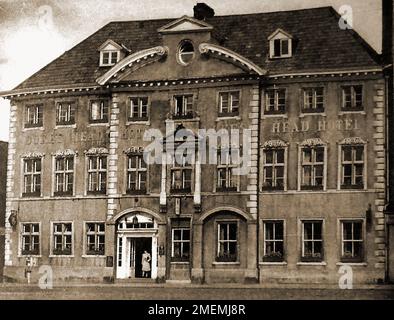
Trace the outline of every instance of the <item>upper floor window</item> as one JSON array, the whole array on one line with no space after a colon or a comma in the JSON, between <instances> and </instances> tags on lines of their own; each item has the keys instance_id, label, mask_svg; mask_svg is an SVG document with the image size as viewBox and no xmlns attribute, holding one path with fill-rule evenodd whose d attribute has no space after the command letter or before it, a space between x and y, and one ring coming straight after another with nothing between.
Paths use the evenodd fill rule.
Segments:
<instances>
[{"instance_id":1,"label":"upper floor window","mask_svg":"<svg viewBox=\"0 0 394 320\"><path fill-rule=\"evenodd\" d=\"M184 155L174 157L174 161L173 166L171 169L171 192L191 192L192 180L192 165L190 157L186 154L182 154Z\"/></svg>"},{"instance_id":2,"label":"upper floor window","mask_svg":"<svg viewBox=\"0 0 394 320\"><path fill-rule=\"evenodd\" d=\"M341 252L341 262L359 262L363 261L363 221L342 221L341 224L342 229L341 232L342 243Z\"/></svg>"},{"instance_id":3,"label":"upper floor window","mask_svg":"<svg viewBox=\"0 0 394 320\"><path fill-rule=\"evenodd\" d=\"M173 118L176 119L185 119L192 118L194 117L193 106L193 95L176 95L178 96L174 96L174 111Z\"/></svg>"},{"instance_id":4,"label":"upper floor window","mask_svg":"<svg viewBox=\"0 0 394 320\"><path fill-rule=\"evenodd\" d=\"M107 171L107 156L100 156L88 156L88 193L94 194L99 193L106 193Z\"/></svg>"},{"instance_id":5,"label":"upper floor window","mask_svg":"<svg viewBox=\"0 0 394 320\"><path fill-rule=\"evenodd\" d=\"M233 116L237 116L239 113L240 99L240 95L239 91L236 91L232 92L223 92L219 93L219 117Z\"/></svg>"},{"instance_id":6,"label":"upper floor window","mask_svg":"<svg viewBox=\"0 0 394 320\"><path fill-rule=\"evenodd\" d=\"M105 253L105 223L86 223L86 254L89 255L104 255Z\"/></svg>"},{"instance_id":7,"label":"upper floor window","mask_svg":"<svg viewBox=\"0 0 394 320\"><path fill-rule=\"evenodd\" d=\"M323 189L324 185L324 176L325 154L325 146L305 146L301 148L301 189L304 190L319 189L317 190Z\"/></svg>"},{"instance_id":8,"label":"upper floor window","mask_svg":"<svg viewBox=\"0 0 394 320\"><path fill-rule=\"evenodd\" d=\"M270 47L270 58L288 58L292 56L293 49L292 46L293 42L292 40L292 36L286 32L280 29L278 29L268 38Z\"/></svg>"},{"instance_id":9,"label":"upper floor window","mask_svg":"<svg viewBox=\"0 0 394 320\"><path fill-rule=\"evenodd\" d=\"M22 223L21 238L22 242L21 247L21 254L24 255L39 255L40 253L40 227L39 223Z\"/></svg>"},{"instance_id":10,"label":"upper floor window","mask_svg":"<svg viewBox=\"0 0 394 320\"><path fill-rule=\"evenodd\" d=\"M120 60L121 56L121 51L123 47L112 40L108 39L110 40L105 41L99 48L100 54L100 66L112 66L114 65Z\"/></svg>"},{"instance_id":11,"label":"upper floor window","mask_svg":"<svg viewBox=\"0 0 394 320\"><path fill-rule=\"evenodd\" d=\"M238 258L238 226L237 222L219 222L217 225L218 231L217 229L218 235L217 252L216 261L221 262L237 262Z\"/></svg>"},{"instance_id":12,"label":"upper floor window","mask_svg":"<svg viewBox=\"0 0 394 320\"><path fill-rule=\"evenodd\" d=\"M237 162L239 158L239 149L229 148L223 148L218 150L217 165L217 186L216 191L237 191L237 179L233 172L233 171L237 166Z\"/></svg>"},{"instance_id":13,"label":"upper floor window","mask_svg":"<svg viewBox=\"0 0 394 320\"><path fill-rule=\"evenodd\" d=\"M305 88L303 91L303 103L302 112L305 113L313 113L324 112L324 88L320 87L316 88Z\"/></svg>"},{"instance_id":14,"label":"upper floor window","mask_svg":"<svg viewBox=\"0 0 394 320\"><path fill-rule=\"evenodd\" d=\"M107 123L108 121L108 112L109 114L108 100L95 100L90 102L90 122L95 123Z\"/></svg>"},{"instance_id":15,"label":"upper floor window","mask_svg":"<svg viewBox=\"0 0 394 320\"><path fill-rule=\"evenodd\" d=\"M286 89L268 89L265 94L266 98L265 114L284 114L286 111Z\"/></svg>"},{"instance_id":16,"label":"upper floor window","mask_svg":"<svg viewBox=\"0 0 394 320\"><path fill-rule=\"evenodd\" d=\"M263 181L262 190L284 190L285 184L285 148L279 147L281 148L271 148L263 150Z\"/></svg>"},{"instance_id":17,"label":"upper floor window","mask_svg":"<svg viewBox=\"0 0 394 320\"><path fill-rule=\"evenodd\" d=\"M180 63L184 65L188 65L193 59L195 55L194 47L191 41L189 40L185 40L180 43L178 51L178 59Z\"/></svg>"},{"instance_id":18,"label":"upper floor window","mask_svg":"<svg viewBox=\"0 0 394 320\"><path fill-rule=\"evenodd\" d=\"M38 104L36 105L30 105L26 106L25 113L25 128L42 127L43 125L43 106L42 104Z\"/></svg>"},{"instance_id":19,"label":"upper floor window","mask_svg":"<svg viewBox=\"0 0 394 320\"><path fill-rule=\"evenodd\" d=\"M132 97L130 99L129 118L128 116L129 121L147 121L148 119L148 97Z\"/></svg>"},{"instance_id":20,"label":"upper floor window","mask_svg":"<svg viewBox=\"0 0 394 320\"><path fill-rule=\"evenodd\" d=\"M363 110L363 86L361 85L351 85L347 86L343 86L342 89L342 111L358 111Z\"/></svg>"},{"instance_id":21,"label":"upper floor window","mask_svg":"<svg viewBox=\"0 0 394 320\"><path fill-rule=\"evenodd\" d=\"M56 105L56 125L65 125L74 124L75 122L75 102L58 102Z\"/></svg>"},{"instance_id":22,"label":"upper floor window","mask_svg":"<svg viewBox=\"0 0 394 320\"><path fill-rule=\"evenodd\" d=\"M341 181L340 181L342 189L363 189L365 184L364 171L364 160L365 154L364 145L360 144L354 145L341 145L340 149L341 157Z\"/></svg>"},{"instance_id":23,"label":"upper floor window","mask_svg":"<svg viewBox=\"0 0 394 320\"><path fill-rule=\"evenodd\" d=\"M127 158L127 193L146 193L147 173L147 166L143 156L143 154L129 154Z\"/></svg>"},{"instance_id":24,"label":"upper floor window","mask_svg":"<svg viewBox=\"0 0 394 320\"><path fill-rule=\"evenodd\" d=\"M302 221L302 253L301 260L305 262L321 262L323 259L323 221Z\"/></svg>"},{"instance_id":25,"label":"upper floor window","mask_svg":"<svg viewBox=\"0 0 394 320\"><path fill-rule=\"evenodd\" d=\"M41 196L41 187L42 167L41 169L42 159L40 158L34 158L28 159L28 158L23 160L23 183L24 181L23 188L23 196L30 196L28 197L37 196Z\"/></svg>"},{"instance_id":26,"label":"upper floor window","mask_svg":"<svg viewBox=\"0 0 394 320\"><path fill-rule=\"evenodd\" d=\"M74 179L74 156L70 156L60 157L60 156L55 158L55 189L54 194L55 196L66 195L72 195L73 191Z\"/></svg>"}]
</instances>

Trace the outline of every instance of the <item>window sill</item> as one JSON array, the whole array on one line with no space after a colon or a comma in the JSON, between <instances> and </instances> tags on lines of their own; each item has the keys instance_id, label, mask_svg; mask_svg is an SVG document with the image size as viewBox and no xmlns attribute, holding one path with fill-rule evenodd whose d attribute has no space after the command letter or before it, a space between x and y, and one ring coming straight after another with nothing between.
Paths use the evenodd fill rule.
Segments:
<instances>
[{"instance_id":1,"label":"window sill","mask_svg":"<svg viewBox=\"0 0 394 320\"><path fill-rule=\"evenodd\" d=\"M49 258L73 258L76 256L72 255L49 255Z\"/></svg>"},{"instance_id":2,"label":"window sill","mask_svg":"<svg viewBox=\"0 0 394 320\"><path fill-rule=\"evenodd\" d=\"M200 118L198 117L194 118L179 118L167 119L166 118L165 123L170 122L199 122L200 120Z\"/></svg>"},{"instance_id":3,"label":"window sill","mask_svg":"<svg viewBox=\"0 0 394 320\"><path fill-rule=\"evenodd\" d=\"M324 112L301 112L303 113L299 114L299 118L303 118L307 116L319 116L326 117L326 113Z\"/></svg>"},{"instance_id":4,"label":"window sill","mask_svg":"<svg viewBox=\"0 0 394 320\"><path fill-rule=\"evenodd\" d=\"M188 265L191 263L188 261L171 261L170 264L175 265Z\"/></svg>"},{"instance_id":5,"label":"window sill","mask_svg":"<svg viewBox=\"0 0 394 320\"><path fill-rule=\"evenodd\" d=\"M129 120L126 122L126 126L131 125L144 125L148 126L152 123L148 120Z\"/></svg>"},{"instance_id":6,"label":"window sill","mask_svg":"<svg viewBox=\"0 0 394 320\"><path fill-rule=\"evenodd\" d=\"M338 112L338 114L339 116L349 114L357 114L366 115L366 111L362 110L342 110Z\"/></svg>"},{"instance_id":7,"label":"window sill","mask_svg":"<svg viewBox=\"0 0 394 320\"><path fill-rule=\"evenodd\" d=\"M37 130L39 130L44 131L44 127L42 126L38 126L36 127L24 127L22 130L22 132Z\"/></svg>"},{"instance_id":8,"label":"window sill","mask_svg":"<svg viewBox=\"0 0 394 320\"><path fill-rule=\"evenodd\" d=\"M286 261L278 262L267 262L261 261L263 262L259 262L259 265L287 265L287 262Z\"/></svg>"},{"instance_id":9,"label":"window sill","mask_svg":"<svg viewBox=\"0 0 394 320\"><path fill-rule=\"evenodd\" d=\"M75 123L73 124L58 124L54 127L55 131L57 129L68 128L72 128L74 129L78 126Z\"/></svg>"},{"instance_id":10,"label":"window sill","mask_svg":"<svg viewBox=\"0 0 394 320\"><path fill-rule=\"evenodd\" d=\"M34 194L36 193L28 194L30 193L24 194L24 192L21 196L21 198L26 199L33 199L42 198L42 194Z\"/></svg>"},{"instance_id":11,"label":"window sill","mask_svg":"<svg viewBox=\"0 0 394 320\"><path fill-rule=\"evenodd\" d=\"M297 265L304 266L325 266L328 264L325 262L297 262Z\"/></svg>"},{"instance_id":12,"label":"window sill","mask_svg":"<svg viewBox=\"0 0 394 320\"><path fill-rule=\"evenodd\" d=\"M102 191L88 191L86 195L89 196L105 196L107 195L106 191L100 192Z\"/></svg>"},{"instance_id":13,"label":"window sill","mask_svg":"<svg viewBox=\"0 0 394 320\"><path fill-rule=\"evenodd\" d=\"M104 258L107 256L103 255L87 255L85 254L80 257L85 258Z\"/></svg>"},{"instance_id":14,"label":"window sill","mask_svg":"<svg viewBox=\"0 0 394 320\"><path fill-rule=\"evenodd\" d=\"M323 191L326 189L322 186L301 186L299 191L312 191L310 192L319 191Z\"/></svg>"},{"instance_id":15,"label":"window sill","mask_svg":"<svg viewBox=\"0 0 394 320\"><path fill-rule=\"evenodd\" d=\"M211 264L216 265L240 265L240 262L219 262L215 261Z\"/></svg>"},{"instance_id":16,"label":"window sill","mask_svg":"<svg viewBox=\"0 0 394 320\"><path fill-rule=\"evenodd\" d=\"M268 193L277 192L283 192L287 190L283 187L262 187L261 190L263 192L270 192Z\"/></svg>"},{"instance_id":17,"label":"window sill","mask_svg":"<svg viewBox=\"0 0 394 320\"><path fill-rule=\"evenodd\" d=\"M42 255L25 255L19 254L18 253L17 258L25 258L29 257L36 258L42 258Z\"/></svg>"},{"instance_id":18,"label":"window sill","mask_svg":"<svg viewBox=\"0 0 394 320\"><path fill-rule=\"evenodd\" d=\"M263 114L262 117L262 119L271 118L282 118L286 119L288 118L287 114Z\"/></svg>"},{"instance_id":19,"label":"window sill","mask_svg":"<svg viewBox=\"0 0 394 320\"><path fill-rule=\"evenodd\" d=\"M337 262L336 265L339 266L347 265L352 266L365 266L369 265L365 262Z\"/></svg>"},{"instance_id":20,"label":"window sill","mask_svg":"<svg viewBox=\"0 0 394 320\"><path fill-rule=\"evenodd\" d=\"M218 116L216 120L215 120L216 122L228 120L233 120L240 121L241 119L242 118L238 115L236 116L232 116L228 115L230 116Z\"/></svg>"},{"instance_id":21,"label":"window sill","mask_svg":"<svg viewBox=\"0 0 394 320\"><path fill-rule=\"evenodd\" d=\"M90 127L104 126L108 127L111 125L107 122L92 122L90 123L89 123L85 126Z\"/></svg>"}]
</instances>

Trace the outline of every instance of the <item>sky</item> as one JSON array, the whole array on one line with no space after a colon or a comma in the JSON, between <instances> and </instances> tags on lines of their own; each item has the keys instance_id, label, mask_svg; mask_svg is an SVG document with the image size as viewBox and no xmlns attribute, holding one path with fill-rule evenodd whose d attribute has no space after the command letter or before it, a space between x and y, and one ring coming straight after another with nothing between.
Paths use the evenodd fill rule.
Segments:
<instances>
[{"instance_id":1,"label":"sky","mask_svg":"<svg viewBox=\"0 0 394 320\"><path fill-rule=\"evenodd\" d=\"M338 12L343 5L351 6L353 27L376 51L381 52L381 0L198 0L77 0L0 0L0 91L10 90L34 73L109 22L117 20L132 20L166 18L178 18L184 15L193 16L193 6L198 2L205 2L214 9L216 15L222 15L277 11L326 6L333 6ZM0 97L0 140L8 141L9 102Z\"/></svg>"}]
</instances>

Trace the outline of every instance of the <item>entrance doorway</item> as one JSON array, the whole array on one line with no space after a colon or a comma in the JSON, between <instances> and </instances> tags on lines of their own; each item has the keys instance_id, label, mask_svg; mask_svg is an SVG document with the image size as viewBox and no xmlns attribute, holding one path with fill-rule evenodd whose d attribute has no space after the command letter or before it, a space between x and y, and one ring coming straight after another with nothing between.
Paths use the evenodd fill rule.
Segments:
<instances>
[{"instance_id":1,"label":"entrance doorway","mask_svg":"<svg viewBox=\"0 0 394 320\"><path fill-rule=\"evenodd\" d=\"M129 250L128 248L128 257L127 262L130 267L128 274L128 278L143 278L142 265L142 256L145 250L152 257L151 251L152 245L152 238L127 238ZM147 273L147 277L151 278L151 270ZM151 265L151 260L150 263Z\"/></svg>"},{"instance_id":2,"label":"entrance doorway","mask_svg":"<svg viewBox=\"0 0 394 320\"><path fill-rule=\"evenodd\" d=\"M117 223L117 246L116 251L117 255L116 264L116 279L136 279L143 278L142 261L142 257L145 251L150 255L149 270L145 275L145 278L149 278L156 279L157 275L157 231L158 233L157 225L153 218L141 213L134 213L125 216Z\"/></svg>"}]
</instances>

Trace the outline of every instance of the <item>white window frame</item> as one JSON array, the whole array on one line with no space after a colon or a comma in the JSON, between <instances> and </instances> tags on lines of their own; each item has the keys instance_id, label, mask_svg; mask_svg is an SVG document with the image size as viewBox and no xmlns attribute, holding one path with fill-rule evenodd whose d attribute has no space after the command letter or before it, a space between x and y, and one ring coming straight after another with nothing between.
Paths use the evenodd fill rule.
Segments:
<instances>
[{"instance_id":1,"label":"white window frame","mask_svg":"<svg viewBox=\"0 0 394 320\"><path fill-rule=\"evenodd\" d=\"M312 219L301 219L300 222L300 235L301 239L300 258L301 259L302 263L311 264L317 263L320 264L324 264L325 256L326 256L325 251L325 238L324 234L325 230L325 223L324 219L318 218L314 218ZM306 241L320 241L321 243L322 251L322 255L321 259L315 259L318 261L302 261L304 257L305 253L305 249L304 245L305 241L304 236L305 236L304 229L304 223L314 223L317 222L321 222L321 229L322 227L321 235L321 240L319 239L310 239Z\"/></svg>"},{"instance_id":2,"label":"white window frame","mask_svg":"<svg viewBox=\"0 0 394 320\"><path fill-rule=\"evenodd\" d=\"M105 221L84 221L84 239L83 244L84 248L83 253L84 251L84 257L103 257L105 256L106 242L106 225ZM98 236L104 236L104 250L103 254L99 255L95 254L89 254L88 251L88 236L90 235L94 235L95 237L95 247L98 241ZM88 224L95 224L95 225L99 224L103 224L104 226L104 231L96 232L96 227L94 232L89 232L88 229Z\"/></svg>"},{"instance_id":3,"label":"white window frame","mask_svg":"<svg viewBox=\"0 0 394 320\"><path fill-rule=\"evenodd\" d=\"M339 259L343 264L344 259L346 259L344 256L344 223L360 223L362 224L361 229L362 227L361 233L362 239L360 240L347 240L345 241L352 242L361 242L362 244L362 256L360 259L354 258L354 262L353 263L363 263L365 260L365 256L366 244L365 246L366 238L366 225L365 227L366 222L364 218L341 218L337 221L339 222L339 226L340 248L340 255ZM350 260L346 260L346 263L352 263L353 260L352 258L347 258ZM353 228L352 229L352 233L354 233Z\"/></svg>"},{"instance_id":4,"label":"white window frame","mask_svg":"<svg viewBox=\"0 0 394 320\"><path fill-rule=\"evenodd\" d=\"M293 41L291 37L281 30L279 29L276 31L268 38L269 42L269 55L270 59L275 59L288 58L292 57L293 53ZM280 41L280 55L275 55L275 40ZM286 42L284 41L288 42L288 53L283 53L283 42Z\"/></svg>"},{"instance_id":5,"label":"white window frame","mask_svg":"<svg viewBox=\"0 0 394 320\"><path fill-rule=\"evenodd\" d=\"M71 196L75 195L75 181L76 161L76 157L75 153L70 155L59 156L53 156L53 187L52 196L67 195ZM73 180L71 194L67 192L63 192L57 191L57 175L59 174L63 174L64 186L67 179L66 180L66 175L68 174L72 174L73 178ZM73 159L73 165L71 170L57 170L57 160L62 159L65 161L68 157Z\"/></svg>"},{"instance_id":6,"label":"white window frame","mask_svg":"<svg viewBox=\"0 0 394 320\"><path fill-rule=\"evenodd\" d=\"M283 254L282 258L280 262L285 262L286 260L286 221L283 219L264 219L262 220L263 224L263 261L266 254L266 242L282 242L283 250L282 254ZM266 232L267 223L274 223L272 224L282 223L283 229L283 236L282 240L275 240L267 239L267 230Z\"/></svg>"},{"instance_id":7,"label":"white window frame","mask_svg":"<svg viewBox=\"0 0 394 320\"><path fill-rule=\"evenodd\" d=\"M148 171L148 164L145 163L145 167L142 167L142 162L145 162L143 153L139 153L135 152L137 153L132 153L126 154L126 193L132 193L136 192L143 191L144 194L148 192L148 176L149 172ZM139 189L132 190L129 188L130 184L130 176L129 176L132 172L136 172L137 182L135 182L139 184ZM146 176L145 185L145 189L141 189L141 182L140 173L142 173L145 172ZM130 157L137 157L137 167L135 168L130 168Z\"/></svg>"},{"instance_id":8,"label":"white window frame","mask_svg":"<svg viewBox=\"0 0 394 320\"><path fill-rule=\"evenodd\" d=\"M104 50L100 51L100 66L112 66L119 62L120 58L120 51L118 50ZM108 62L106 63L103 61L105 60L104 57L105 54L108 54ZM116 58L114 60L113 58L113 54L116 54Z\"/></svg>"},{"instance_id":9,"label":"white window frame","mask_svg":"<svg viewBox=\"0 0 394 320\"><path fill-rule=\"evenodd\" d=\"M174 259L175 257L175 243L180 243L181 247L181 251L182 253L184 252L183 247L184 247L184 243L189 243L189 259L187 260L179 259L179 261L184 262L189 262L191 257L191 228L189 227L172 227L171 233L172 237L171 248L171 258ZM175 231L181 231L181 239L176 241L174 235ZM189 231L189 240L184 240L183 237L183 233L185 230Z\"/></svg>"},{"instance_id":10,"label":"white window frame","mask_svg":"<svg viewBox=\"0 0 394 320\"><path fill-rule=\"evenodd\" d=\"M280 146L276 147L266 147L262 148L262 176L260 190L265 191L277 190L280 191L287 191L287 169L288 147L286 146ZM283 190L281 189L274 189L277 187L270 188L268 187L264 187L265 177L265 170L267 167L271 167L273 171L273 181L275 176L274 172L276 172L273 168L279 167L283 167ZM271 164L267 164L266 161L266 152L271 150L274 152L274 161L275 163ZM284 153L284 163L282 164L277 164L276 162L277 156L277 151L283 149Z\"/></svg>"},{"instance_id":11,"label":"white window frame","mask_svg":"<svg viewBox=\"0 0 394 320\"><path fill-rule=\"evenodd\" d=\"M56 102L56 125L57 127L62 126L74 125L75 123L76 106L76 102L74 101L60 101ZM64 113L65 111L65 116L61 114ZM61 118L65 118L62 121Z\"/></svg>"},{"instance_id":12,"label":"white window frame","mask_svg":"<svg viewBox=\"0 0 394 320\"><path fill-rule=\"evenodd\" d=\"M94 194L101 195L106 195L108 190L108 154L88 154L90 155L86 155L86 175L87 173L86 180L86 186L85 190L86 194L90 195ZM94 173L98 174L100 177L100 174L105 173L106 177L105 187L106 189L104 193L100 190L90 190L90 174L94 174ZM97 167L97 169L90 169L90 158L92 158L93 157L97 157L98 162L100 158L105 158L105 160L106 168L104 169ZM101 187L101 183L100 181L100 185Z\"/></svg>"},{"instance_id":13,"label":"white window frame","mask_svg":"<svg viewBox=\"0 0 394 320\"><path fill-rule=\"evenodd\" d=\"M190 192L193 192L194 178L194 171L193 164L190 164L186 163L187 158L188 154L184 154L182 158L182 163L181 165L177 163L175 156L173 156L172 162L172 166L170 170L171 174L170 178L172 179L170 180L171 186L171 193L175 193L180 192L185 189L185 173L186 169L191 171L190 178ZM184 186L180 189L175 189L174 186L175 179L174 178L174 172L181 170L182 174L182 186Z\"/></svg>"},{"instance_id":14,"label":"white window frame","mask_svg":"<svg viewBox=\"0 0 394 320\"><path fill-rule=\"evenodd\" d=\"M325 101L326 103L325 94L325 90L324 86L314 86L312 87L304 87L302 90L302 102L301 113L304 114L323 114L325 111ZM308 94L311 93L308 91L311 91L312 95L312 105L310 108L306 108L307 104L309 104L308 98L309 98ZM317 108L317 105L318 97L322 97L322 108ZM322 90L322 95L317 95L317 90Z\"/></svg>"},{"instance_id":15,"label":"white window frame","mask_svg":"<svg viewBox=\"0 0 394 320\"><path fill-rule=\"evenodd\" d=\"M327 162L328 158L327 151L327 144L322 144L320 145L299 145L298 152L298 191L309 191L317 190L327 191ZM319 162L312 162L308 164L304 164L303 149L308 148L312 148L312 156L316 154L315 148L320 147L324 149L323 175L323 181L322 188L313 188L317 186L307 186L303 189L303 169L304 165L311 165L313 169L316 165L323 165ZM314 179L314 175L311 170L312 180Z\"/></svg>"},{"instance_id":16,"label":"white window frame","mask_svg":"<svg viewBox=\"0 0 394 320\"><path fill-rule=\"evenodd\" d=\"M27 222L24 221L19 223L19 231L20 229L19 237L19 247L18 249L19 257L29 257L27 256L34 257L41 257L41 244L42 240L41 233L42 228L41 227L41 222L31 222L29 221ZM23 254L23 250L24 244L23 242L24 230L23 226L28 224L30 224L30 225L34 224L38 225L39 229L39 231L40 232L32 234L30 231L29 235L38 235L39 240L38 249L38 254L33 255L31 254Z\"/></svg>"},{"instance_id":17,"label":"white window frame","mask_svg":"<svg viewBox=\"0 0 394 320\"><path fill-rule=\"evenodd\" d=\"M240 232L239 228L240 228L239 220L231 219L227 219L225 220L216 220L217 237L216 241L217 241L216 249L215 258L214 260L216 264L226 264L226 263L230 264L239 263L240 259L240 245L239 240ZM234 242L236 243L236 260L234 261L218 261L220 250L220 246L221 242L225 242L229 243ZM236 226L236 239L234 240L220 240L220 225L222 225L223 224L235 224Z\"/></svg>"},{"instance_id":18,"label":"white window frame","mask_svg":"<svg viewBox=\"0 0 394 320\"><path fill-rule=\"evenodd\" d=\"M186 66L193 62L194 59L196 55L195 50L196 52L196 49L194 43L189 39L184 39L179 43L177 53L177 59L178 63L184 66ZM190 43L193 48L193 51L191 52L186 52L186 53L182 51L182 47L187 43ZM186 62L184 61L183 56L185 56L186 55L190 55L192 56L190 60L191 61Z\"/></svg>"},{"instance_id":19,"label":"white window frame","mask_svg":"<svg viewBox=\"0 0 394 320\"><path fill-rule=\"evenodd\" d=\"M43 191L43 174L44 170L43 165L44 165L43 156L39 156L41 157L23 157L21 160L21 197L25 198L34 197L42 197ZM25 169L26 167L25 161L31 161L34 160L39 160L41 163L41 171L39 171L40 179L40 190L39 195L36 191L32 192L26 192L26 184L25 177L28 175L32 177L37 174L34 169L32 172L26 173ZM34 184L32 182L32 189Z\"/></svg>"},{"instance_id":20,"label":"white window frame","mask_svg":"<svg viewBox=\"0 0 394 320\"><path fill-rule=\"evenodd\" d=\"M127 122L138 122L149 121L150 111L149 113L150 100L148 96L140 95L142 96L133 96L129 97L129 102L128 113L127 118L128 118ZM137 100L137 109L138 107L137 115L135 115L134 108L134 100ZM142 116L143 112L142 111L143 107L146 107L146 116L144 117ZM144 99L146 99L146 104L143 104Z\"/></svg>"},{"instance_id":21,"label":"white window frame","mask_svg":"<svg viewBox=\"0 0 394 320\"><path fill-rule=\"evenodd\" d=\"M190 113L193 114L189 117L194 119L194 94L192 93L185 93L183 94L177 94L173 95L173 99L174 109L173 114L176 118L180 118L185 117L189 118L188 114ZM182 104L181 109L179 109L178 102L177 98L182 98ZM187 101L190 99L192 101ZM180 111L179 113L176 111Z\"/></svg>"},{"instance_id":22,"label":"white window frame","mask_svg":"<svg viewBox=\"0 0 394 320\"><path fill-rule=\"evenodd\" d=\"M107 124L109 123L110 113L110 104L108 100L106 99L93 99L89 101L89 123L92 124ZM99 109L100 117L96 119L93 119L93 116L92 107L95 102L99 105ZM107 111L105 114L105 109L107 109Z\"/></svg>"},{"instance_id":23,"label":"white window frame","mask_svg":"<svg viewBox=\"0 0 394 320\"><path fill-rule=\"evenodd\" d=\"M50 251L50 256L48 257L74 257L74 232L74 222L72 221L52 221L50 222L51 232ZM69 255L56 255L53 253L55 248L55 235L54 226L54 225L58 224L71 224L71 254ZM68 235L62 232L61 234L63 236ZM62 237L62 242L63 242L63 238Z\"/></svg>"},{"instance_id":24,"label":"white window frame","mask_svg":"<svg viewBox=\"0 0 394 320\"><path fill-rule=\"evenodd\" d=\"M29 104L25 106L25 116L24 127L25 129L38 128L43 127L44 115L44 109L43 111L44 106L41 102L36 104ZM30 118L31 108L34 108L33 113L32 122L30 122Z\"/></svg>"},{"instance_id":25,"label":"white window frame","mask_svg":"<svg viewBox=\"0 0 394 320\"><path fill-rule=\"evenodd\" d=\"M240 166L237 164L233 163L231 154L234 150L238 155L239 160L241 155L240 156L241 148L233 148L217 148L217 156L216 177L215 192L226 192L231 191L238 192L240 187L240 176L233 173L234 170ZM225 170L226 177L225 178L225 182L226 186L222 188L219 184L219 170ZM222 152L224 152L225 160L223 164L221 160L222 156ZM233 186L229 185L232 180ZM230 177L231 180L227 179Z\"/></svg>"},{"instance_id":26,"label":"white window frame","mask_svg":"<svg viewBox=\"0 0 394 320\"><path fill-rule=\"evenodd\" d=\"M229 90L227 91L220 91L218 94L218 102L219 108L218 113L218 117L232 117L239 116L240 112L241 100L241 91L239 90ZM226 95L227 97L227 112L223 112L223 96ZM238 95L238 99L234 99L234 94ZM238 105L234 106L234 101L238 101ZM236 107L236 111L234 111L235 106Z\"/></svg>"},{"instance_id":27,"label":"white window frame","mask_svg":"<svg viewBox=\"0 0 394 320\"><path fill-rule=\"evenodd\" d=\"M363 112L365 112L365 87L363 84L359 83L352 83L354 84L349 84L341 85L340 90L340 94L341 98L340 105L341 106L340 111L342 113ZM350 94L351 102L351 107L349 108L345 107L345 90L346 88L350 88L351 92ZM361 107L356 107L356 96L355 87L361 87Z\"/></svg>"},{"instance_id":28,"label":"white window frame","mask_svg":"<svg viewBox=\"0 0 394 320\"><path fill-rule=\"evenodd\" d=\"M351 190L355 191L360 190L366 190L368 189L367 172L367 143L365 142L363 143L353 143L355 144L339 143L338 146L338 171L337 186L337 190L343 190L341 191ZM364 185L363 188L342 188L343 175L342 150L343 146L349 146L354 147L359 146L363 146L364 150L363 155L363 181ZM353 149L352 152L353 154Z\"/></svg>"},{"instance_id":29,"label":"white window frame","mask_svg":"<svg viewBox=\"0 0 394 320\"><path fill-rule=\"evenodd\" d=\"M264 115L286 115L287 111L287 103L288 105L287 98L287 89L285 88L266 88L264 96L265 100ZM284 110L280 112L279 103L279 94L280 92L284 92L284 101L285 99L284 106ZM271 93L275 94L274 95L274 99L273 110L269 109L267 109L271 106L270 102L270 98L269 94Z\"/></svg>"}]
</instances>

